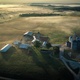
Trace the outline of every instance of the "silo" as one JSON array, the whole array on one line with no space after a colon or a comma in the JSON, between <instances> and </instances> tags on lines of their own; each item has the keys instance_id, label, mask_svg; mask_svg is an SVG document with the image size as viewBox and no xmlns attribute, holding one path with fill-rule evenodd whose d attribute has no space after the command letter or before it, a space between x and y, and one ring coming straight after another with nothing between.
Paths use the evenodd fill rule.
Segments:
<instances>
[{"instance_id":1,"label":"silo","mask_svg":"<svg viewBox=\"0 0 80 80\"><path fill-rule=\"evenodd\" d=\"M76 40L73 40L71 44L71 49L73 50L77 50L77 44L78 44Z\"/></svg>"}]
</instances>

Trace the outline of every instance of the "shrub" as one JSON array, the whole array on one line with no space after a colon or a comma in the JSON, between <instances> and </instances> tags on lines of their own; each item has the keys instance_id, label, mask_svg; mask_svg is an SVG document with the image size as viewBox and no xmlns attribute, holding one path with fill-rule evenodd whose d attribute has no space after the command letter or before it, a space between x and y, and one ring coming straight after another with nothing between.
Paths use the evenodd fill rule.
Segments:
<instances>
[{"instance_id":1,"label":"shrub","mask_svg":"<svg viewBox=\"0 0 80 80\"><path fill-rule=\"evenodd\" d=\"M35 41L34 44L35 47L40 47L41 46L41 42L39 41Z\"/></svg>"},{"instance_id":2,"label":"shrub","mask_svg":"<svg viewBox=\"0 0 80 80\"><path fill-rule=\"evenodd\" d=\"M60 50L59 51L59 46L55 46L54 45L53 50L55 54L59 54Z\"/></svg>"},{"instance_id":3,"label":"shrub","mask_svg":"<svg viewBox=\"0 0 80 80\"><path fill-rule=\"evenodd\" d=\"M47 43L46 46L48 49L52 47L51 44L52 43Z\"/></svg>"}]
</instances>

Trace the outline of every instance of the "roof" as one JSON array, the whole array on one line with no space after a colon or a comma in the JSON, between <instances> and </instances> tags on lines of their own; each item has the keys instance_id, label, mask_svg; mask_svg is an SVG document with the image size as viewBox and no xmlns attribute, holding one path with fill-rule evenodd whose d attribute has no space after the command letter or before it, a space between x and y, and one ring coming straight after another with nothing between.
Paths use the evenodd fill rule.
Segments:
<instances>
[{"instance_id":1,"label":"roof","mask_svg":"<svg viewBox=\"0 0 80 80\"><path fill-rule=\"evenodd\" d=\"M19 48L26 49L27 49L31 46L28 44L20 44Z\"/></svg>"},{"instance_id":2,"label":"roof","mask_svg":"<svg viewBox=\"0 0 80 80\"><path fill-rule=\"evenodd\" d=\"M6 45L2 48L1 48L0 52L5 52L10 49L12 45L8 44Z\"/></svg>"},{"instance_id":3,"label":"roof","mask_svg":"<svg viewBox=\"0 0 80 80\"><path fill-rule=\"evenodd\" d=\"M33 36L34 39L36 39L36 36Z\"/></svg>"},{"instance_id":4,"label":"roof","mask_svg":"<svg viewBox=\"0 0 80 80\"><path fill-rule=\"evenodd\" d=\"M20 44L20 41L17 40L16 42L15 40L13 44L16 45Z\"/></svg>"},{"instance_id":5,"label":"roof","mask_svg":"<svg viewBox=\"0 0 80 80\"><path fill-rule=\"evenodd\" d=\"M43 36L41 36L40 39L40 41L44 41L43 42L45 41L48 42L49 41L49 37Z\"/></svg>"},{"instance_id":6,"label":"roof","mask_svg":"<svg viewBox=\"0 0 80 80\"><path fill-rule=\"evenodd\" d=\"M45 40L42 45L44 47L46 47L47 42Z\"/></svg>"},{"instance_id":7,"label":"roof","mask_svg":"<svg viewBox=\"0 0 80 80\"><path fill-rule=\"evenodd\" d=\"M25 33L24 32L24 36L28 36L26 35L32 36L33 34L33 32L29 32L29 31Z\"/></svg>"},{"instance_id":8,"label":"roof","mask_svg":"<svg viewBox=\"0 0 80 80\"><path fill-rule=\"evenodd\" d=\"M41 41L37 39L33 39L32 42L33 43L37 41L39 41L39 42Z\"/></svg>"}]
</instances>

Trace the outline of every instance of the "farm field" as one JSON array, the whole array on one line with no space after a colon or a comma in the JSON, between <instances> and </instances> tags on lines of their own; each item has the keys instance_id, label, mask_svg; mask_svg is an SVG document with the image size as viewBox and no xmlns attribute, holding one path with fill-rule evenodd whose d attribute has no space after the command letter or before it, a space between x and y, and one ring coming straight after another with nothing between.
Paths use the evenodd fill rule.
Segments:
<instances>
[{"instance_id":1,"label":"farm field","mask_svg":"<svg viewBox=\"0 0 80 80\"><path fill-rule=\"evenodd\" d=\"M41 5L41 6L30 5L22 4L14 5L7 4L3 5L0 5L0 48L1 48L6 44L11 44L16 40L21 40L23 36L24 33L28 31L36 32L40 32L45 35L50 37L50 41L52 44L56 43L60 44L64 44L68 39L69 36L75 34L73 33L78 33L76 34L80 35L80 12L78 11L60 11L57 9L52 9L52 6L48 6L46 7ZM45 54L40 54L38 50L36 48L34 49L32 48L33 51L32 54L28 54L28 52L27 50L23 50L16 48L18 47L13 47L6 53L0 53L0 75L4 76L6 74L9 78L9 74L12 78L19 78L19 77L23 79L26 75L28 77L26 78L37 79L52 79L50 78L57 80L62 80L63 77L63 80L69 80L67 76L69 76L70 80L72 79L72 76L65 67L60 60L54 57L55 58L51 58L47 53L46 57ZM58 76L60 77L55 77ZM47 78L46 76L47 74Z\"/></svg>"},{"instance_id":2,"label":"farm field","mask_svg":"<svg viewBox=\"0 0 80 80\"><path fill-rule=\"evenodd\" d=\"M19 18L12 20L8 22L2 23L0 25L0 45L1 43L0 47L1 47L5 44L8 43L12 43L14 40L21 39L24 33L27 31L40 32L44 34L45 35L50 37L52 43L65 43L63 42L67 41L69 35L73 35L74 32L77 32L79 35L79 31L80 27L79 28L80 22L80 17L77 17L73 16L75 17L67 16L57 16L55 17L37 17L23 18Z\"/></svg>"}]
</instances>

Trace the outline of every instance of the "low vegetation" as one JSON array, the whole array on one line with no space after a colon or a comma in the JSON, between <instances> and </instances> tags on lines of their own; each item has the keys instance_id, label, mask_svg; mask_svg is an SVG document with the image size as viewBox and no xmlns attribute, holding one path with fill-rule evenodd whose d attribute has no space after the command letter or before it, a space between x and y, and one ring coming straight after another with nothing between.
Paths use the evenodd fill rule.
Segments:
<instances>
[{"instance_id":1,"label":"low vegetation","mask_svg":"<svg viewBox=\"0 0 80 80\"><path fill-rule=\"evenodd\" d=\"M33 46L33 47L29 49L31 53L28 53L28 51L24 49L18 49L18 47L13 47L13 48L8 50L8 52L4 53L0 53L0 75L2 76L18 79L23 80L28 79L32 80L34 79L38 80L45 79L47 80L52 79L50 80L54 79L56 80L64 78L62 79L66 80L69 79L64 77L69 76L72 77L71 74L72 73L69 73L65 67L62 63L62 62L55 58L50 57L50 54L44 54L40 53L40 49ZM63 72L67 71L66 72L66 73ZM64 76L63 75L64 73ZM56 77L57 76L59 77Z\"/></svg>"}]
</instances>

